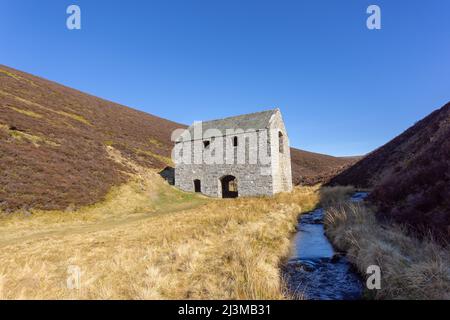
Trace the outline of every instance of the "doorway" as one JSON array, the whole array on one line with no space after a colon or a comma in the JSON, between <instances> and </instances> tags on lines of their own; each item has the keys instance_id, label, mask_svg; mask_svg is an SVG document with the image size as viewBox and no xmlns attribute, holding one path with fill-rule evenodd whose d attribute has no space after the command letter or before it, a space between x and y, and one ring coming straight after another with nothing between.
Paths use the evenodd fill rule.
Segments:
<instances>
[{"instance_id":1,"label":"doorway","mask_svg":"<svg viewBox=\"0 0 450 320\"><path fill-rule=\"evenodd\" d=\"M194 189L196 193L201 193L201 181L197 179L195 180L194 181Z\"/></svg>"},{"instance_id":2,"label":"doorway","mask_svg":"<svg viewBox=\"0 0 450 320\"><path fill-rule=\"evenodd\" d=\"M231 175L226 175L228 176L225 176L220 179L221 183L222 191L222 197L225 198L237 198L238 196L238 187L236 177L235 177Z\"/></svg>"}]
</instances>

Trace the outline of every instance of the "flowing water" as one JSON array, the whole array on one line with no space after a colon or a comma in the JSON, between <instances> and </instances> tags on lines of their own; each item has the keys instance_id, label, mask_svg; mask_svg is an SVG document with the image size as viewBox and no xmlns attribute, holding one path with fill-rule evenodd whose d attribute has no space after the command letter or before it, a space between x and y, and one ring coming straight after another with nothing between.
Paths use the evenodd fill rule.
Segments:
<instances>
[{"instance_id":1,"label":"flowing water","mask_svg":"<svg viewBox=\"0 0 450 320\"><path fill-rule=\"evenodd\" d=\"M295 296L301 296L305 299L320 300L347 300L360 299L363 291L363 284L361 279L347 259L344 254L335 251L333 247L325 235L323 222L324 216L324 210L320 208L302 215L299 221L298 227L298 231L293 240L293 248L291 257L283 268L283 272L288 284L290 292ZM356 202L363 201L368 193L355 193L350 201Z\"/></svg>"}]
</instances>

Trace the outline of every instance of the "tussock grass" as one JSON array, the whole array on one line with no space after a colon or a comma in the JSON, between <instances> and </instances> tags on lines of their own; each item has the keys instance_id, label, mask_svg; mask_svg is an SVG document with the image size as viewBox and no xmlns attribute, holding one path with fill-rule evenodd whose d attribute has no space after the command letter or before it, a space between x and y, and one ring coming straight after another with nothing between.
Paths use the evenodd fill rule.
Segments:
<instances>
[{"instance_id":1,"label":"tussock grass","mask_svg":"<svg viewBox=\"0 0 450 320\"><path fill-rule=\"evenodd\" d=\"M325 220L326 232L331 241L340 249L347 252L348 257L361 273L365 276L368 265L376 265L380 266L382 274L381 290L369 291L367 296L376 299L450 299L450 249L439 246L432 238L420 240L409 236L401 226L395 225L382 225L376 220L373 210L361 204L347 203L343 202L328 208Z\"/></svg>"},{"instance_id":2,"label":"tussock grass","mask_svg":"<svg viewBox=\"0 0 450 320\"><path fill-rule=\"evenodd\" d=\"M319 196L317 188L296 188L291 194L280 194L272 198L266 197L218 200L181 192L165 183L156 173L129 162L135 172L130 182L111 192L105 201L96 205L65 212L34 212L30 215L7 215L0 220L0 297L6 299L285 299L285 290L280 274L279 265L289 252L291 234L295 231L299 212L312 210L318 204ZM81 289L70 290L66 285L69 266L79 266L81 273ZM116 161L125 161L114 149L108 148Z\"/></svg>"},{"instance_id":3,"label":"tussock grass","mask_svg":"<svg viewBox=\"0 0 450 320\"><path fill-rule=\"evenodd\" d=\"M336 187L322 187L320 190L320 202L321 206L325 208L337 205L348 200L348 198L357 190L352 186L338 186Z\"/></svg>"}]
</instances>

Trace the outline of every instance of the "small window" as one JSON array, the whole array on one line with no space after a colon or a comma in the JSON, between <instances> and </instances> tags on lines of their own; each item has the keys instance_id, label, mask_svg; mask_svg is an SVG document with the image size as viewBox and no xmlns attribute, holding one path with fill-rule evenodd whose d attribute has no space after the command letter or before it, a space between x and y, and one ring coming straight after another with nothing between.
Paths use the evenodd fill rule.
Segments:
<instances>
[{"instance_id":1,"label":"small window","mask_svg":"<svg viewBox=\"0 0 450 320\"><path fill-rule=\"evenodd\" d=\"M204 148L207 149L210 145L210 141L203 141Z\"/></svg>"},{"instance_id":2,"label":"small window","mask_svg":"<svg viewBox=\"0 0 450 320\"><path fill-rule=\"evenodd\" d=\"M238 146L238 137L236 136L234 137L233 138L233 146L236 147Z\"/></svg>"},{"instance_id":3,"label":"small window","mask_svg":"<svg viewBox=\"0 0 450 320\"><path fill-rule=\"evenodd\" d=\"M284 138L282 133L280 131L279 134L279 151L280 153L284 153Z\"/></svg>"}]
</instances>

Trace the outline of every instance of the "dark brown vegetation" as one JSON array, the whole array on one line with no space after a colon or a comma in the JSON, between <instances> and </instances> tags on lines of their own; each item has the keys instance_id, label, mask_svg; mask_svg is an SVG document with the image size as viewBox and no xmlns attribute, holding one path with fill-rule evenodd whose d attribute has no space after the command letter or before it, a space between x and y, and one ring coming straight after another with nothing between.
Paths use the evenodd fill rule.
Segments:
<instances>
[{"instance_id":1,"label":"dark brown vegetation","mask_svg":"<svg viewBox=\"0 0 450 320\"><path fill-rule=\"evenodd\" d=\"M313 185L319 183L324 183L330 180L331 178L340 173L358 161L362 157L336 157L300 150L293 148L291 150L292 167L293 181L295 185Z\"/></svg>"},{"instance_id":2,"label":"dark brown vegetation","mask_svg":"<svg viewBox=\"0 0 450 320\"><path fill-rule=\"evenodd\" d=\"M169 162L171 147L170 138L172 130L183 126L172 122L73 90L49 81L20 72L4 66L0 67L0 210L14 210L31 207L41 209L62 209L72 206L89 205L103 198L112 186L125 182L128 177L126 169L108 158L105 146L112 146L120 151L126 156L147 167L162 168Z\"/></svg>"},{"instance_id":3,"label":"dark brown vegetation","mask_svg":"<svg viewBox=\"0 0 450 320\"><path fill-rule=\"evenodd\" d=\"M406 224L415 231L423 232L430 229L434 231L436 235L446 238L450 235L450 103L434 112L397 137L387 144L378 149L338 176L331 180L331 184L352 185L363 187L375 187L369 199L378 207L378 218L392 218L398 222Z\"/></svg>"}]
</instances>

